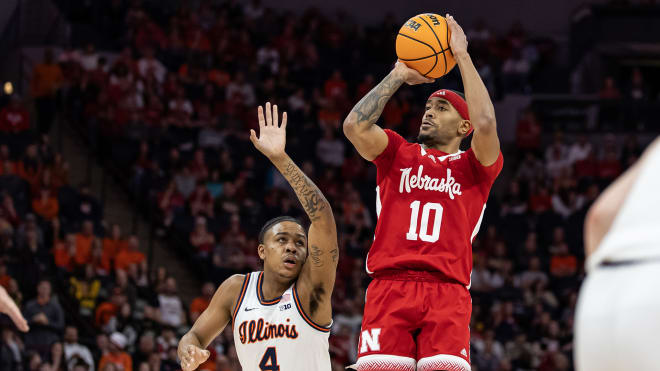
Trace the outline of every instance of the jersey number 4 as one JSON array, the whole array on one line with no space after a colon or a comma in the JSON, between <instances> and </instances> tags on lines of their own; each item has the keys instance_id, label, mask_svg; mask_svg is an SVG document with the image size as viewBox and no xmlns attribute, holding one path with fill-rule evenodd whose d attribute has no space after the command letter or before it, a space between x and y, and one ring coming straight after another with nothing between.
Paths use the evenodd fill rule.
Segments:
<instances>
[{"instance_id":1,"label":"jersey number 4","mask_svg":"<svg viewBox=\"0 0 660 371\"><path fill-rule=\"evenodd\" d=\"M280 371L280 367L277 362L276 347L270 347L266 349L266 350L259 364L260 370L263 371Z\"/></svg>"},{"instance_id":2,"label":"jersey number 4","mask_svg":"<svg viewBox=\"0 0 660 371\"><path fill-rule=\"evenodd\" d=\"M421 222L420 221L419 233L417 232L418 228L418 222L419 210L421 202L419 201L415 201L410 204L411 212L409 232L406 235L407 240L420 240L426 242L436 242L439 238L442 220L443 208L439 203L434 203L430 202L425 204L422 209ZM431 233L428 233L430 214L432 210L435 211Z\"/></svg>"}]
</instances>

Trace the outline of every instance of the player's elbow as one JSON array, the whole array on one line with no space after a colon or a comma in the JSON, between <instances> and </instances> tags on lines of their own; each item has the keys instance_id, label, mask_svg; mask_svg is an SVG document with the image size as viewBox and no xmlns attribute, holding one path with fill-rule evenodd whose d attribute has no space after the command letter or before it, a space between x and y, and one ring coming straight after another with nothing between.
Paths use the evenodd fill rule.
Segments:
<instances>
[{"instance_id":1,"label":"player's elbow","mask_svg":"<svg viewBox=\"0 0 660 371\"><path fill-rule=\"evenodd\" d=\"M343 131L346 137L350 139L352 137L356 134L357 129L358 125L357 119L356 119L354 114L350 113L346 118L343 123Z\"/></svg>"},{"instance_id":2,"label":"player's elbow","mask_svg":"<svg viewBox=\"0 0 660 371\"><path fill-rule=\"evenodd\" d=\"M490 115L486 114L473 119L470 121L475 129L481 132L485 132L496 131L496 119L494 115Z\"/></svg>"}]
</instances>

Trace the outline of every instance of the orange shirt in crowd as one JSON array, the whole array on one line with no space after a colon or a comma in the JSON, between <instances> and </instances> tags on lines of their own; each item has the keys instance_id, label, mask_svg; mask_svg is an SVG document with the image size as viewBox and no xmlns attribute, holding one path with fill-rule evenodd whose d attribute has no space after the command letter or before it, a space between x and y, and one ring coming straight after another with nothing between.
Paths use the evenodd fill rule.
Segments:
<instances>
[{"instance_id":1,"label":"orange shirt in crowd","mask_svg":"<svg viewBox=\"0 0 660 371\"><path fill-rule=\"evenodd\" d=\"M108 256L112 258L116 257L119 252L127 249L127 244L126 240L122 239L117 240L110 238L103 238L103 253Z\"/></svg>"},{"instance_id":2,"label":"orange shirt in crowd","mask_svg":"<svg viewBox=\"0 0 660 371\"><path fill-rule=\"evenodd\" d=\"M115 269L119 269L126 270L130 265L135 264L139 264L145 261L145 255L138 251L131 251L126 249L120 251L115 257Z\"/></svg>"},{"instance_id":3,"label":"orange shirt in crowd","mask_svg":"<svg viewBox=\"0 0 660 371\"><path fill-rule=\"evenodd\" d=\"M119 308L114 304L110 302L103 302L97 306L95 314L95 324L99 327L106 325L110 320L113 317L118 313Z\"/></svg>"},{"instance_id":4,"label":"orange shirt in crowd","mask_svg":"<svg viewBox=\"0 0 660 371\"><path fill-rule=\"evenodd\" d=\"M111 363L118 365L120 370L127 371L132 371L132 360L130 356L126 352L122 352L114 354L110 352L104 355L101 359L99 363L99 370L103 370L106 364Z\"/></svg>"},{"instance_id":5,"label":"orange shirt in crowd","mask_svg":"<svg viewBox=\"0 0 660 371\"><path fill-rule=\"evenodd\" d=\"M38 197L40 198L35 198L32 202L32 206L35 213L39 215L46 220L50 221L54 219L58 215L59 209L59 204L57 198L53 197L49 197L45 199Z\"/></svg>"},{"instance_id":6,"label":"orange shirt in crowd","mask_svg":"<svg viewBox=\"0 0 660 371\"><path fill-rule=\"evenodd\" d=\"M195 298L192 302L190 306L190 312L202 313L209 305L210 301L205 298L206 297L199 297Z\"/></svg>"},{"instance_id":7,"label":"orange shirt in crowd","mask_svg":"<svg viewBox=\"0 0 660 371\"><path fill-rule=\"evenodd\" d=\"M572 274L577 271L577 259L574 255L570 255L560 256L558 255L551 258L550 266L550 270L552 274L557 275L564 275L567 273Z\"/></svg>"},{"instance_id":8,"label":"orange shirt in crowd","mask_svg":"<svg viewBox=\"0 0 660 371\"><path fill-rule=\"evenodd\" d=\"M75 260L76 264L81 265L85 264L89 262L91 258L91 250L92 244L94 237L93 235L88 236L78 233L76 236L76 253Z\"/></svg>"},{"instance_id":9,"label":"orange shirt in crowd","mask_svg":"<svg viewBox=\"0 0 660 371\"><path fill-rule=\"evenodd\" d=\"M58 89L63 80L63 74L58 64L37 64L34 69L32 75L31 86L32 96L36 98L55 94L56 90Z\"/></svg>"},{"instance_id":10,"label":"orange shirt in crowd","mask_svg":"<svg viewBox=\"0 0 660 371\"><path fill-rule=\"evenodd\" d=\"M73 271L72 270L74 261L69 253L69 252L64 241L61 241L56 243L56 244L52 251L54 258L56 266L57 266L69 272Z\"/></svg>"}]
</instances>

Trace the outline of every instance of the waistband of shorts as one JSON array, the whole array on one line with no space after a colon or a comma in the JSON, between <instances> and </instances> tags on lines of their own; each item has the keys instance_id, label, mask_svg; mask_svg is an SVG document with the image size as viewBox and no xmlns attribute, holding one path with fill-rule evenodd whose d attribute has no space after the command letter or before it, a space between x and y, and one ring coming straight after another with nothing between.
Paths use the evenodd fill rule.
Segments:
<instances>
[{"instance_id":1,"label":"waistband of shorts","mask_svg":"<svg viewBox=\"0 0 660 371\"><path fill-rule=\"evenodd\" d=\"M426 271L402 270L383 270L371 274L372 278L378 280L410 281L429 282L452 283L462 285L460 282L454 279L450 278L442 272Z\"/></svg>"}]
</instances>

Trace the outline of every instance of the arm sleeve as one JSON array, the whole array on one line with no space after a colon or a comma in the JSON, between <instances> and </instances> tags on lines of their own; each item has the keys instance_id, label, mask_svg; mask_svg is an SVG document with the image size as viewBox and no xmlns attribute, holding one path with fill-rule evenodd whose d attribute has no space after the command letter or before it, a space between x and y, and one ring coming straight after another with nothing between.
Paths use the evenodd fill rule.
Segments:
<instances>
[{"instance_id":1,"label":"arm sleeve","mask_svg":"<svg viewBox=\"0 0 660 371\"><path fill-rule=\"evenodd\" d=\"M378 182L379 184L383 176L388 173L391 166L394 160L396 154L401 145L407 141L397 133L393 131L388 129L384 129L384 130L388 137L388 143L386 147L382 153L373 160L373 162L376 166L378 171Z\"/></svg>"}]
</instances>

